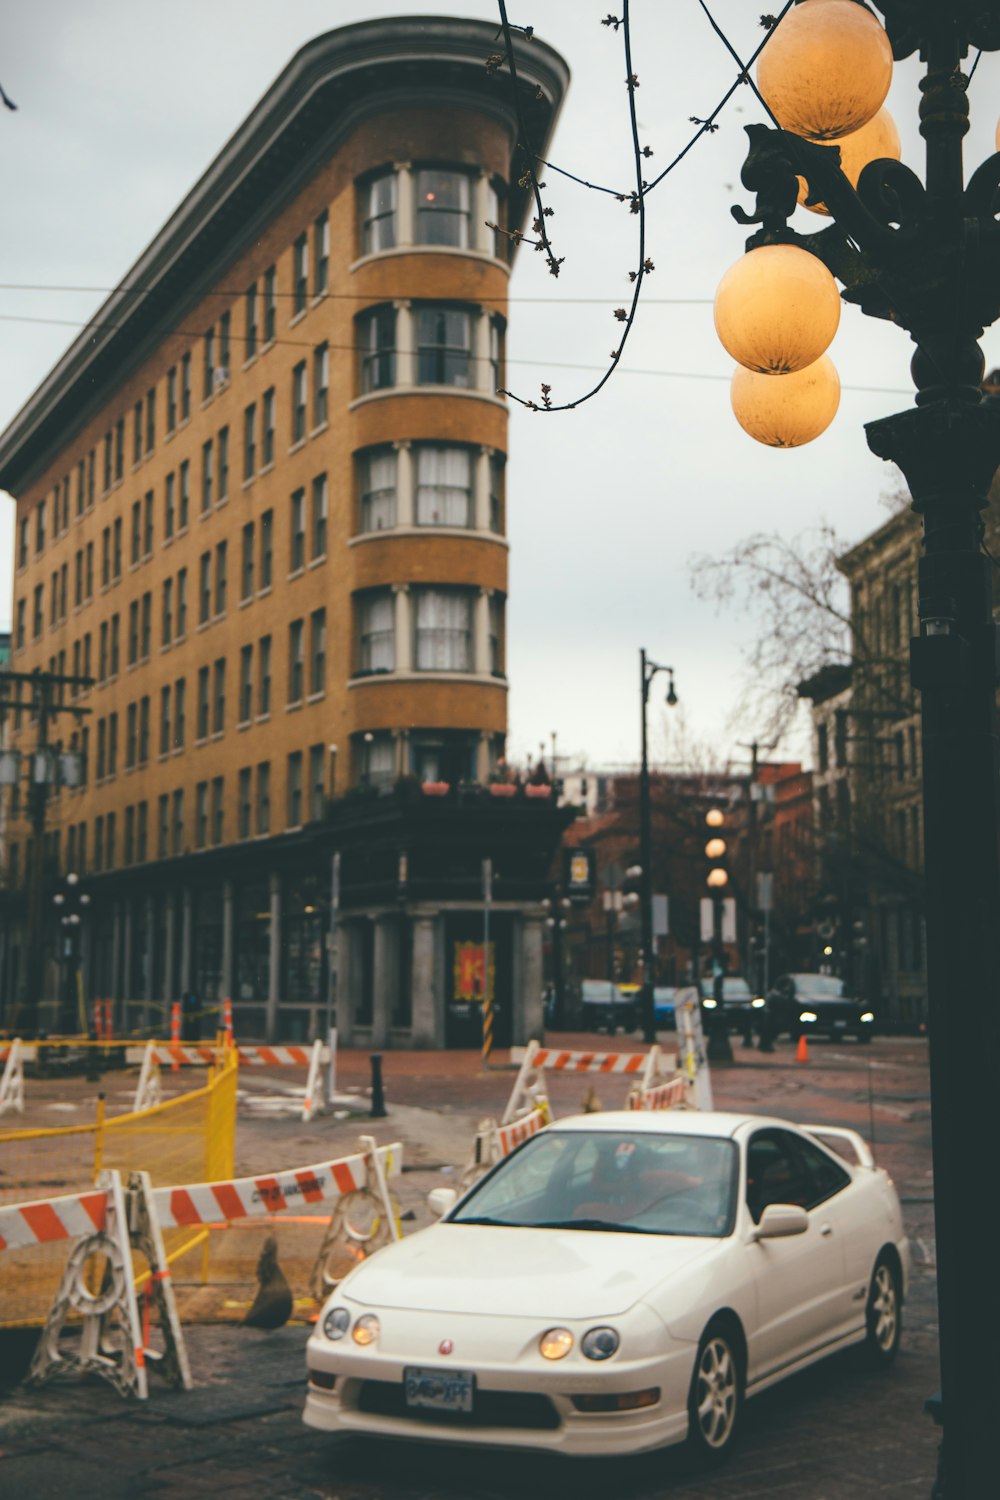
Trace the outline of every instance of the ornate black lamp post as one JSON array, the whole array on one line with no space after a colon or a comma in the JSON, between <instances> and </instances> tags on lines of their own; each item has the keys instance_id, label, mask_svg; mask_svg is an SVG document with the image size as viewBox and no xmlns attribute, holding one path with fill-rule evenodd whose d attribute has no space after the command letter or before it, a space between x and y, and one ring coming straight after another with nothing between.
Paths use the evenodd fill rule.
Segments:
<instances>
[{"instance_id":1,"label":"ornate black lamp post","mask_svg":"<svg viewBox=\"0 0 1000 1500\"><path fill-rule=\"evenodd\" d=\"M90 895L80 887L80 876L71 870L65 877L52 899L60 924L59 949L62 983L62 993L60 1003L60 1028L69 1035L79 1024L87 1030L87 1017L83 1014L78 978L80 966L82 925L90 904Z\"/></svg>"},{"instance_id":2,"label":"ornate black lamp post","mask_svg":"<svg viewBox=\"0 0 1000 1500\"><path fill-rule=\"evenodd\" d=\"M643 962L643 980L640 1008L644 1039L648 1045L656 1041L654 989L655 979L655 955L653 933L652 895L652 867L651 803L647 735L647 708L651 684L657 673L665 672L668 679L666 702L673 707L678 701L674 686L674 668L651 661L643 648L640 653L641 718L640 821L640 894Z\"/></svg>"},{"instance_id":3,"label":"ornate black lamp post","mask_svg":"<svg viewBox=\"0 0 1000 1500\"><path fill-rule=\"evenodd\" d=\"M746 247L795 246L819 258L843 285L842 299L907 330L916 346L911 368L916 389L915 407L865 425L870 450L902 469L925 534L919 574L919 635L911 644L911 677L921 692L927 910L928 999L944 1430L942 1479L949 1500L978 1500L996 1489L995 1413L1000 1407L1000 1367L994 1350L1000 1331L1000 1288L991 1236L984 1232L980 1144L995 1136L993 1094L1000 1047L1000 878L996 709L998 653L981 513L1000 460L1000 404L983 399L981 333L1000 316L1000 154L992 155L964 182L962 144L969 123L969 77L961 67L970 50L1000 51L1000 0L877 0L895 59L918 52L927 69L920 85L920 131L926 143L926 182L896 160L870 161L854 188L839 168L838 151L779 128L752 126L742 182L758 195L754 214L733 210L740 223L761 225ZM800 235L787 228L803 177L812 200L826 205L833 222L816 234ZM788 17L804 24L809 10L821 23L834 15L833 5L807 0Z\"/></svg>"}]
</instances>

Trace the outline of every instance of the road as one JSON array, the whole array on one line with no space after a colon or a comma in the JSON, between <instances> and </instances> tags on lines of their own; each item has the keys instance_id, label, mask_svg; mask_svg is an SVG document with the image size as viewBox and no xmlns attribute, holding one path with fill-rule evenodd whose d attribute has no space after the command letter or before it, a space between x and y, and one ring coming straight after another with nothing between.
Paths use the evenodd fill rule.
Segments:
<instances>
[{"instance_id":1,"label":"road","mask_svg":"<svg viewBox=\"0 0 1000 1500\"><path fill-rule=\"evenodd\" d=\"M766 1495L795 1500L858 1500L929 1495L936 1457L937 1434L922 1405L938 1384L927 1051L921 1040L884 1038L865 1048L813 1042L809 1064L796 1063L787 1043L771 1058L734 1045L734 1065L713 1071L716 1104L803 1122L850 1124L875 1142L876 1157L896 1179L914 1251L914 1273L901 1352L893 1372L873 1375L849 1350L750 1402L739 1452L723 1470L707 1475L691 1469L677 1449L626 1460L571 1462L523 1455L357 1440L338 1442L301 1426L305 1327L289 1326L269 1335L235 1326L190 1326L186 1333L196 1389L180 1394L154 1384L147 1404L127 1403L102 1383L60 1382L33 1393L8 1385L0 1412L0 1500L130 1500L134 1497L303 1500L547 1500L552 1494L637 1500L755 1500ZM421 1224L429 1187L453 1180L478 1116L501 1111L513 1074L498 1068L484 1075L469 1054L387 1054L383 1058L389 1118L372 1122L364 1115L312 1124L256 1118L249 1101L241 1113L238 1170L302 1164L352 1148L359 1129L406 1140L410 1167L400 1186L401 1206ZM338 1081L364 1111L369 1060L350 1052L340 1058ZM577 1075L554 1077L551 1091L557 1116L577 1109L590 1081ZM595 1087L605 1108L621 1106L621 1080L599 1078ZM595 1037L556 1036L559 1045L607 1045ZM11 1374L16 1350L9 1339L0 1349Z\"/></svg>"}]
</instances>

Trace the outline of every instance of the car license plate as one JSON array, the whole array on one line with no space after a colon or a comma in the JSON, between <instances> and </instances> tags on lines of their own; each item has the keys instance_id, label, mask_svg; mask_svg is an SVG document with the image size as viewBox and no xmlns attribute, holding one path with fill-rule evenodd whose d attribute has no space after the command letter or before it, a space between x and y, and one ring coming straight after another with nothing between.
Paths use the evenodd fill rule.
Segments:
<instances>
[{"instance_id":1,"label":"car license plate","mask_svg":"<svg viewBox=\"0 0 1000 1500\"><path fill-rule=\"evenodd\" d=\"M836 1019L833 1024L835 1029L846 1029L847 1022L843 1019Z\"/></svg>"},{"instance_id":2,"label":"car license plate","mask_svg":"<svg viewBox=\"0 0 1000 1500\"><path fill-rule=\"evenodd\" d=\"M471 1372L408 1367L404 1371L404 1390L406 1402L409 1407L446 1411L472 1412L475 1383L475 1376Z\"/></svg>"}]
</instances>

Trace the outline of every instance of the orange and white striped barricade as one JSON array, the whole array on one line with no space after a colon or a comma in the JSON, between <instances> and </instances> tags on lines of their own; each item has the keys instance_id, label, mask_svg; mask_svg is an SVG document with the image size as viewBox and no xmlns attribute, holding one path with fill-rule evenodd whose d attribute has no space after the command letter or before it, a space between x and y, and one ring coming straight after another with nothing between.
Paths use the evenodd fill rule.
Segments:
<instances>
[{"instance_id":1,"label":"orange and white striped barricade","mask_svg":"<svg viewBox=\"0 0 1000 1500\"><path fill-rule=\"evenodd\" d=\"M593 1052L546 1048L533 1041L520 1053L521 1065L501 1121L504 1125L536 1107L538 1099L545 1095L543 1080L544 1070L625 1075L647 1088L660 1071L663 1055L657 1043L645 1053ZM518 1060L519 1049L512 1049L512 1059Z\"/></svg>"},{"instance_id":2,"label":"orange and white striped barricade","mask_svg":"<svg viewBox=\"0 0 1000 1500\"><path fill-rule=\"evenodd\" d=\"M20 1038L14 1038L7 1051L2 1080L0 1080L0 1115L10 1112L24 1113L24 1082L23 1069L24 1049Z\"/></svg>"},{"instance_id":3,"label":"orange and white striped barricade","mask_svg":"<svg viewBox=\"0 0 1000 1500\"><path fill-rule=\"evenodd\" d=\"M181 1007L180 1002L174 1001L171 1007L171 1047L172 1051L171 1064L171 1072L179 1071L180 1060L177 1054L180 1045L181 1033Z\"/></svg>"},{"instance_id":4,"label":"orange and white striped barricade","mask_svg":"<svg viewBox=\"0 0 1000 1500\"><path fill-rule=\"evenodd\" d=\"M75 1241L31 1364L28 1383L41 1384L59 1374L97 1373L110 1382L123 1395L146 1399L148 1394L145 1341L139 1315L132 1261L133 1242L146 1258L170 1354L162 1363L164 1376L187 1389L191 1383L181 1328L176 1314L162 1238L151 1214L148 1174L137 1174L127 1194L117 1171L101 1171L95 1192L0 1208L0 1250L64 1239ZM101 1289L93 1293L87 1283L87 1266L95 1255L105 1260ZM60 1343L68 1317L82 1319L80 1337Z\"/></svg>"},{"instance_id":5,"label":"orange and white striped barricade","mask_svg":"<svg viewBox=\"0 0 1000 1500\"><path fill-rule=\"evenodd\" d=\"M162 1093L160 1068L155 1043L149 1042L144 1049L141 1069L132 1108L136 1112L155 1107L162 1103Z\"/></svg>"},{"instance_id":6,"label":"orange and white striped barricade","mask_svg":"<svg viewBox=\"0 0 1000 1500\"><path fill-rule=\"evenodd\" d=\"M102 999L94 999L94 1031L95 1037L98 1042L104 1042L104 1007Z\"/></svg>"},{"instance_id":7,"label":"orange and white striped barricade","mask_svg":"<svg viewBox=\"0 0 1000 1500\"><path fill-rule=\"evenodd\" d=\"M627 1101L627 1108L631 1110L664 1110L685 1108L688 1103L688 1084L684 1075L679 1073L666 1082L655 1084L649 1089L641 1089L636 1085L630 1092Z\"/></svg>"},{"instance_id":8,"label":"orange and white striped barricade","mask_svg":"<svg viewBox=\"0 0 1000 1500\"><path fill-rule=\"evenodd\" d=\"M234 1039L232 1005L230 997L225 997L223 1001L222 1010L223 1030L225 1038L225 1042L227 1046L233 1046Z\"/></svg>"},{"instance_id":9,"label":"orange and white striped barricade","mask_svg":"<svg viewBox=\"0 0 1000 1500\"><path fill-rule=\"evenodd\" d=\"M464 1194L501 1160L522 1143L553 1122L548 1100L540 1096L539 1106L530 1113L519 1117L509 1124L498 1126L494 1119L485 1119L480 1122L473 1145L472 1152L460 1179L459 1192Z\"/></svg>"},{"instance_id":10,"label":"orange and white striped barricade","mask_svg":"<svg viewBox=\"0 0 1000 1500\"><path fill-rule=\"evenodd\" d=\"M104 1042L110 1044L113 1040L113 1001L110 999L105 999L103 1003L104 1009Z\"/></svg>"}]
</instances>

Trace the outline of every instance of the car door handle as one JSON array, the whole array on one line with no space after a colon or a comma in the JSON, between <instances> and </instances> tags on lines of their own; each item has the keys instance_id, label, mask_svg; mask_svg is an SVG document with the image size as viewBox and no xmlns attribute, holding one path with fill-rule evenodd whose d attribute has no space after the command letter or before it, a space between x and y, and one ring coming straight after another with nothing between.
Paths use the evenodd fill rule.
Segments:
<instances>
[{"instance_id":1,"label":"car door handle","mask_svg":"<svg viewBox=\"0 0 1000 1500\"><path fill-rule=\"evenodd\" d=\"M832 1227L828 1222L820 1226L820 1235L824 1237L830 1236L833 1232Z\"/></svg>"}]
</instances>

